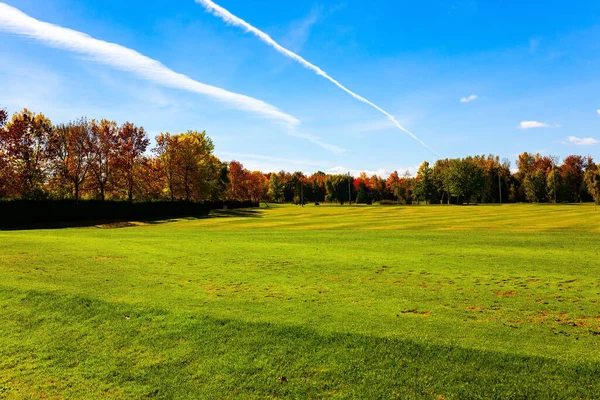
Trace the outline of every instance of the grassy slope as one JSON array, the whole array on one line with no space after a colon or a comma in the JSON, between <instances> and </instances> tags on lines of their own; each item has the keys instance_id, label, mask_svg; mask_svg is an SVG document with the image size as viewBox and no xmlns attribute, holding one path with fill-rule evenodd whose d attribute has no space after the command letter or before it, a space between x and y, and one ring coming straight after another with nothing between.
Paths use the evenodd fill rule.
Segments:
<instances>
[{"instance_id":1,"label":"grassy slope","mask_svg":"<svg viewBox=\"0 0 600 400\"><path fill-rule=\"evenodd\" d=\"M217 213L214 218L110 229L89 228L0 232L0 397L115 397L205 398L226 397L403 397L444 398L595 397L600 366L600 280L600 216L591 205L509 205L461 207L395 207L283 206L247 212Z\"/></svg>"}]
</instances>

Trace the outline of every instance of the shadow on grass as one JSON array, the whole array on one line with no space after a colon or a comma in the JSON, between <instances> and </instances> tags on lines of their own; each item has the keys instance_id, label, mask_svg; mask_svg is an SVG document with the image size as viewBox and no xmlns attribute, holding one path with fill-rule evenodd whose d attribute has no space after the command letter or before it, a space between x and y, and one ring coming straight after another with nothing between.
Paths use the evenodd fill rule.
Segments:
<instances>
[{"instance_id":1,"label":"shadow on grass","mask_svg":"<svg viewBox=\"0 0 600 400\"><path fill-rule=\"evenodd\" d=\"M263 209L234 209L232 210L212 210L208 215L200 218L230 218L234 217L239 218L262 218L264 211Z\"/></svg>"},{"instance_id":2,"label":"shadow on grass","mask_svg":"<svg viewBox=\"0 0 600 400\"><path fill-rule=\"evenodd\" d=\"M115 302L109 302L78 296L19 290L0 286L0 320L7 322L0 329L4 342L0 349L0 369L4 382L10 382L17 395L37 397L42 393L48 396L103 398L108 392L123 398L349 398L511 398L594 398L597 394L597 377L600 372L600 364L592 361L582 364L570 363L549 357L538 357L425 343L396 338L386 338L349 333L320 332L309 327L250 322Z\"/></svg>"}]
</instances>

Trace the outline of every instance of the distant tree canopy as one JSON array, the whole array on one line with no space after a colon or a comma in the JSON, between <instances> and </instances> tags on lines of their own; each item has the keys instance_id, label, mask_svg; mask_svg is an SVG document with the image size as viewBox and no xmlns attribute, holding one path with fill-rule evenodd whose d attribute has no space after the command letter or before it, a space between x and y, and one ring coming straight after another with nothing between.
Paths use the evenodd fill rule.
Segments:
<instances>
[{"instance_id":1,"label":"distant tree canopy","mask_svg":"<svg viewBox=\"0 0 600 400\"><path fill-rule=\"evenodd\" d=\"M567 202L594 201L600 205L600 167L589 157L570 155L560 162L557 158L524 152L518 156L516 172L512 173L509 162L493 155L438 160L432 165L424 161L413 176L409 170L400 175L396 170L386 177L362 173L357 178L342 174L329 174L319 171L309 176L297 171L292 173L284 171L267 173L247 170L239 161L224 162L215 157L213 142L204 131L190 131L179 133L162 133L155 137L155 146L150 150L150 141L144 129L129 122L119 125L115 121L81 119L55 125L45 116L25 109L10 116L5 109L0 108L0 199L82 199L140 201L252 201L293 202L297 204L312 202L356 203L393 202L399 204L432 203Z\"/></svg>"}]
</instances>

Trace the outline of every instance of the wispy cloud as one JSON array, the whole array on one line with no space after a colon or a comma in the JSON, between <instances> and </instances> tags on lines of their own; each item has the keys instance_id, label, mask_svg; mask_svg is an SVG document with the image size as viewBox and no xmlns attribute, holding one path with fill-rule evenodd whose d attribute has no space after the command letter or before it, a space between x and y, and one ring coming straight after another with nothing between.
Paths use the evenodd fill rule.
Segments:
<instances>
[{"instance_id":1,"label":"wispy cloud","mask_svg":"<svg viewBox=\"0 0 600 400\"><path fill-rule=\"evenodd\" d=\"M326 161L318 161L307 159L298 159L278 157L274 157L256 154L246 153L222 152L216 151L218 157L224 160L237 160L243 163L246 169L262 171L263 173L276 172L283 170L290 171L301 171L306 174L310 174L321 169L328 164Z\"/></svg>"},{"instance_id":2,"label":"wispy cloud","mask_svg":"<svg viewBox=\"0 0 600 400\"><path fill-rule=\"evenodd\" d=\"M0 31L22 36L39 41L49 46L83 55L91 61L132 73L138 77L148 80L163 86L200 94L208 96L235 108L252 112L267 118L282 122L290 127L296 125L300 122L294 117L261 100L202 83L168 68L158 61L145 56L136 51L117 44L96 39L84 33L41 21L31 17L17 9L4 3L0 3Z\"/></svg>"},{"instance_id":3,"label":"wispy cloud","mask_svg":"<svg viewBox=\"0 0 600 400\"><path fill-rule=\"evenodd\" d=\"M221 19L226 23L230 25L239 27L251 33L283 55L292 59L301 65L328 80L342 90L356 99L364 103L369 105L385 115L388 119L394 123L397 128L403 131L429 150L438 155L440 155L429 147L420 139L401 125L394 116L370 101L347 88L329 75L319 67L309 62L297 54L282 46L274 40L267 34L234 15L229 11L210 0L194 0L198 3L202 5L205 9Z\"/></svg>"},{"instance_id":4,"label":"wispy cloud","mask_svg":"<svg viewBox=\"0 0 600 400\"><path fill-rule=\"evenodd\" d=\"M559 128L562 126L558 124L549 124L537 121L521 121L519 125L520 130L521 129L525 129L544 128Z\"/></svg>"},{"instance_id":5,"label":"wispy cloud","mask_svg":"<svg viewBox=\"0 0 600 400\"><path fill-rule=\"evenodd\" d=\"M593 138L580 138L572 136L569 136L568 139L569 143L576 145L594 145L599 143L599 141Z\"/></svg>"},{"instance_id":6,"label":"wispy cloud","mask_svg":"<svg viewBox=\"0 0 600 400\"><path fill-rule=\"evenodd\" d=\"M294 51L300 51L308 39L310 35L313 25L317 23L320 17L321 9L316 6L306 17L291 24L287 33L281 40L282 43L288 47L294 49Z\"/></svg>"},{"instance_id":7,"label":"wispy cloud","mask_svg":"<svg viewBox=\"0 0 600 400\"><path fill-rule=\"evenodd\" d=\"M598 109L597 112L600 116L600 109Z\"/></svg>"},{"instance_id":8,"label":"wispy cloud","mask_svg":"<svg viewBox=\"0 0 600 400\"><path fill-rule=\"evenodd\" d=\"M288 132L287 131L287 135L300 138L305 139L333 153L337 154L341 154L347 151L347 149L322 141L321 138L309 134L299 133L292 130Z\"/></svg>"},{"instance_id":9,"label":"wispy cloud","mask_svg":"<svg viewBox=\"0 0 600 400\"><path fill-rule=\"evenodd\" d=\"M540 39L538 38L530 38L529 41L529 47L531 52L535 52L538 48L540 44Z\"/></svg>"},{"instance_id":10,"label":"wispy cloud","mask_svg":"<svg viewBox=\"0 0 600 400\"><path fill-rule=\"evenodd\" d=\"M474 101L478 99L478 96L474 94L471 95L467 97L462 97L460 100L461 103L468 103Z\"/></svg>"}]
</instances>

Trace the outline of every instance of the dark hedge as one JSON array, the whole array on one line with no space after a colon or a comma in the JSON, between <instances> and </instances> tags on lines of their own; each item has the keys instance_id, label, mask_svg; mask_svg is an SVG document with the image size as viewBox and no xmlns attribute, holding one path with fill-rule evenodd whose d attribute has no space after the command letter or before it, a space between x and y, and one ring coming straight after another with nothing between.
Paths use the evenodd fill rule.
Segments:
<instances>
[{"instance_id":1,"label":"dark hedge","mask_svg":"<svg viewBox=\"0 0 600 400\"><path fill-rule=\"evenodd\" d=\"M199 203L183 201L176 201L136 202L130 203L125 201L73 200L9 200L0 202L0 229L15 229L23 226L55 224L76 224L91 223L101 221L133 221L156 220L181 217L199 217L206 216L212 210L225 208L229 209L258 207L258 204L249 201L241 202L227 201L205 202Z\"/></svg>"}]
</instances>

